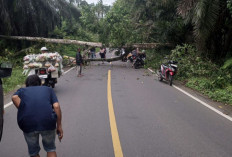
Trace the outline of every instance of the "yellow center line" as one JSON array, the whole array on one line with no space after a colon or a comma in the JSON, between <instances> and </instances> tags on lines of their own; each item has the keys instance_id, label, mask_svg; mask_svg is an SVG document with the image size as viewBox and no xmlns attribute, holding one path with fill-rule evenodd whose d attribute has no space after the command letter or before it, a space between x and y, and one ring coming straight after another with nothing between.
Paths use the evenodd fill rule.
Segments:
<instances>
[{"instance_id":1,"label":"yellow center line","mask_svg":"<svg viewBox=\"0 0 232 157\"><path fill-rule=\"evenodd\" d=\"M107 89L108 101L109 117L111 130L113 146L114 150L115 157L123 157L123 154L121 146L118 132L117 128L115 115L114 112L112 97L111 90L111 70L109 70L108 73L108 84Z\"/></svg>"}]
</instances>

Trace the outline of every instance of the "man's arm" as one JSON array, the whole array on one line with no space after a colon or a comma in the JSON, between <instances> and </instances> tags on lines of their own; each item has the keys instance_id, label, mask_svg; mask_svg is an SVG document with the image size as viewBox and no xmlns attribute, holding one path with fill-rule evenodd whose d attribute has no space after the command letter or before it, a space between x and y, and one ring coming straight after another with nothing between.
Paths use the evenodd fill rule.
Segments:
<instances>
[{"instance_id":1,"label":"man's arm","mask_svg":"<svg viewBox=\"0 0 232 157\"><path fill-rule=\"evenodd\" d=\"M61 123L62 119L62 115L59 103L57 102L53 104L53 107L55 112L57 116L57 132L59 135L59 136L60 141L63 137L62 122Z\"/></svg>"},{"instance_id":2,"label":"man's arm","mask_svg":"<svg viewBox=\"0 0 232 157\"><path fill-rule=\"evenodd\" d=\"M12 98L13 104L17 107L15 108L19 108L19 107L21 100L18 95L13 95Z\"/></svg>"}]
</instances>

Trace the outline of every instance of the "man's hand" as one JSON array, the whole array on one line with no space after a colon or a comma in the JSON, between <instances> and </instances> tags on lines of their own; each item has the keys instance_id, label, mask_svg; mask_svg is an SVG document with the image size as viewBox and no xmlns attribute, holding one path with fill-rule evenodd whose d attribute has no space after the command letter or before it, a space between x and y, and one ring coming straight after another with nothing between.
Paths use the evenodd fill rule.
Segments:
<instances>
[{"instance_id":1,"label":"man's hand","mask_svg":"<svg viewBox=\"0 0 232 157\"><path fill-rule=\"evenodd\" d=\"M60 143L61 141L61 140L63 137L63 130L61 126L58 126L57 128L57 132Z\"/></svg>"}]
</instances>

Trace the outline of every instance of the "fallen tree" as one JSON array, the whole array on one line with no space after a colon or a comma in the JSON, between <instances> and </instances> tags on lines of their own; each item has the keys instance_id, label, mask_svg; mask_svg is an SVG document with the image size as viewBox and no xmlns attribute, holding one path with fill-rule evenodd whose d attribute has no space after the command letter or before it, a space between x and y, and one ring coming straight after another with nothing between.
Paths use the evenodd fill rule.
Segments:
<instances>
[{"instance_id":1,"label":"fallen tree","mask_svg":"<svg viewBox=\"0 0 232 157\"><path fill-rule=\"evenodd\" d=\"M118 56L120 57L108 58L102 59L102 58L88 59L82 59L87 62L94 61L104 61L108 62L117 61L122 59L122 56Z\"/></svg>"},{"instance_id":2,"label":"fallen tree","mask_svg":"<svg viewBox=\"0 0 232 157\"><path fill-rule=\"evenodd\" d=\"M102 43L98 42L90 42L74 40L66 39L55 39L51 38L35 37L17 36L10 36L0 35L0 38L16 40L23 40L32 41L41 42L50 43L65 44L69 44L80 45L96 47L102 47L103 45ZM137 48L142 48L146 49L151 48L156 48L158 46L163 46L161 45L170 46L172 45L169 43L135 43L133 44L127 44L124 46L122 47L127 48L132 48L130 47Z\"/></svg>"},{"instance_id":3,"label":"fallen tree","mask_svg":"<svg viewBox=\"0 0 232 157\"><path fill-rule=\"evenodd\" d=\"M0 35L0 38L16 40L24 40L31 41L42 42L49 43L66 44L83 45L87 46L98 47L102 47L102 43L94 42L88 42L75 40L65 39L54 39L50 38L34 37L18 36L8 36Z\"/></svg>"},{"instance_id":4,"label":"fallen tree","mask_svg":"<svg viewBox=\"0 0 232 157\"><path fill-rule=\"evenodd\" d=\"M161 46L165 46L163 45L168 46L174 46L172 44L168 43L135 43L130 45L128 44L122 47L127 48L131 48L129 47L138 48L148 49L155 48Z\"/></svg>"},{"instance_id":5,"label":"fallen tree","mask_svg":"<svg viewBox=\"0 0 232 157\"><path fill-rule=\"evenodd\" d=\"M93 47L102 47L103 45L102 43L96 42L90 42L74 40L66 39L56 39L39 37L35 37L17 36L10 36L0 35L0 38L6 39L17 40L23 40L39 42L49 43L64 44L68 44L81 45ZM122 47L127 48L141 48L145 49L154 48L160 46L171 46L171 44L169 43L162 44L160 43L137 43L133 44L128 44ZM105 61L109 62L121 60L122 58L123 57L128 55L129 53L130 52L126 52L123 56L118 56L120 57L102 59L101 58L95 59L83 59L87 62L94 61ZM85 53L90 49L88 48Z\"/></svg>"}]
</instances>

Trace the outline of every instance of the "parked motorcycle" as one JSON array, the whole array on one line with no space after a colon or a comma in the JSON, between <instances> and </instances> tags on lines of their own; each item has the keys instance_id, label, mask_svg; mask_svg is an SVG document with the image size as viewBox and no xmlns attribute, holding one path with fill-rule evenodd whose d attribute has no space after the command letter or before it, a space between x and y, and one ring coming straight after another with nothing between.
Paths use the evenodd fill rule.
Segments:
<instances>
[{"instance_id":1,"label":"parked motorcycle","mask_svg":"<svg viewBox=\"0 0 232 157\"><path fill-rule=\"evenodd\" d=\"M137 69L143 67L144 67L145 63L146 55L145 54L141 54L137 56L136 57L134 61L133 66L136 70Z\"/></svg>"},{"instance_id":2,"label":"parked motorcycle","mask_svg":"<svg viewBox=\"0 0 232 157\"><path fill-rule=\"evenodd\" d=\"M124 54L126 53L124 48L123 47L120 51L120 56L123 58L121 60L124 62L128 61L127 60L127 56Z\"/></svg>"},{"instance_id":3,"label":"parked motorcycle","mask_svg":"<svg viewBox=\"0 0 232 157\"><path fill-rule=\"evenodd\" d=\"M160 69L158 71L158 80L161 81L165 80L168 81L170 86L172 86L173 82L173 78L177 72L177 63L179 62L175 61L171 61L171 60L166 63L168 64L162 64Z\"/></svg>"}]
</instances>

